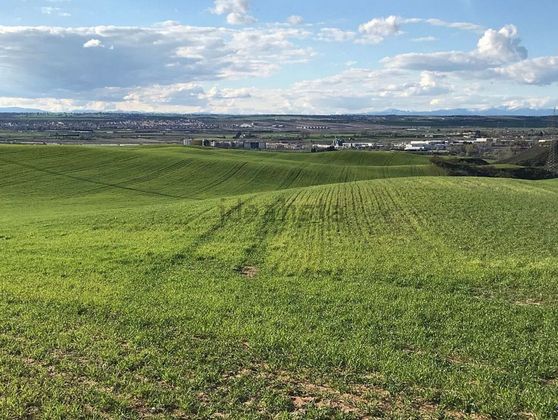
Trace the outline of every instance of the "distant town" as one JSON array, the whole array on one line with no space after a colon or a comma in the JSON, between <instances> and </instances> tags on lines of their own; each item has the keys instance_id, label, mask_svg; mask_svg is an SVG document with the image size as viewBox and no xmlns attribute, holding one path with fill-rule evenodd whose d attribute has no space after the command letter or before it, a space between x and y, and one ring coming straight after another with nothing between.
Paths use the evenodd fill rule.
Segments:
<instances>
[{"instance_id":1,"label":"distant town","mask_svg":"<svg viewBox=\"0 0 558 420\"><path fill-rule=\"evenodd\" d=\"M410 116L255 116L112 114L7 114L0 114L0 143L37 144L69 144L126 146L133 145L178 144L188 146L269 151L320 152L349 149L358 150L398 150L415 153L480 157L500 160L511 157L535 146L548 146L558 139L558 125L556 116L538 117Z\"/></svg>"}]
</instances>

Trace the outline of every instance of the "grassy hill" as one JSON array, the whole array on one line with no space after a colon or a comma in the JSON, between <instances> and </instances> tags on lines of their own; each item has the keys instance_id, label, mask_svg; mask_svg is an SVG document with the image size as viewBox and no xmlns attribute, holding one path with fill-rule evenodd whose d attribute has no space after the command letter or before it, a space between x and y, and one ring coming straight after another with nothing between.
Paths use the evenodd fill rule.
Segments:
<instances>
[{"instance_id":1,"label":"grassy hill","mask_svg":"<svg viewBox=\"0 0 558 420\"><path fill-rule=\"evenodd\" d=\"M116 198L141 195L188 199L202 199L322 184L379 178L442 174L441 170L430 163L427 157L408 155L401 153L362 153L352 152L312 154L250 153L238 151L209 150L179 147L124 148L76 147L0 147L0 177L4 194L17 198L24 190L26 199L31 196L54 198L112 196Z\"/></svg>"},{"instance_id":2,"label":"grassy hill","mask_svg":"<svg viewBox=\"0 0 558 420\"><path fill-rule=\"evenodd\" d=\"M394 153L279 154L172 148L1 147L0 158L0 417L214 417L399 417L554 417L558 396L558 182L446 177L424 157Z\"/></svg>"}]
</instances>

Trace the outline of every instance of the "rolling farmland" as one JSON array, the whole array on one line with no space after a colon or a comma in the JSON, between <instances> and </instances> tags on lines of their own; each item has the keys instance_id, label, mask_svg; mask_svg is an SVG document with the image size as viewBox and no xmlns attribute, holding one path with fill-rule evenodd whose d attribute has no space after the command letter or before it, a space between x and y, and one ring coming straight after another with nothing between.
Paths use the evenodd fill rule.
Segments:
<instances>
[{"instance_id":1,"label":"rolling farmland","mask_svg":"<svg viewBox=\"0 0 558 420\"><path fill-rule=\"evenodd\" d=\"M423 418L553 418L558 411L558 180L535 181L447 176L426 157L393 152L345 152L310 154L258 153L174 147L0 147L0 417L206 417Z\"/></svg>"}]
</instances>

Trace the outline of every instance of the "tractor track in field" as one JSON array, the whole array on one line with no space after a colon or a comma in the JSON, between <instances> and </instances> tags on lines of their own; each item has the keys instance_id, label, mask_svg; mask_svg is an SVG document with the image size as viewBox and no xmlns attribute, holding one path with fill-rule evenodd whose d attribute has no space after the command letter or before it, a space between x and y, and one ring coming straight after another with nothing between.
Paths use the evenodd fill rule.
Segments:
<instances>
[{"instance_id":1,"label":"tractor track in field","mask_svg":"<svg viewBox=\"0 0 558 420\"><path fill-rule=\"evenodd\" d=\"M180 247L173 251L171 255L162 258L149 265L145 272L154 281L148 282L144 282L140 285L144 290L156 287L161 279L167 278L169 273L182 268L187 261L194 259L195 251L204 244L210 241L213 236L226 225L222 221L242 207L253 198L249 198L244 202L240 202L221 215L218 222L212 224L186 246ZM187 228L199 218L203 217L215 209L209 205L205 210L198 214L181 227L183 230Z\"/></svg>"},{"instance_id":2,"label":"tractor track in field","mask_svg":"<svg viewBox=\"0 0 558 420\"><path fill-rule=\"evenodd\" d=\"M254 240L252 244L244 250L242 259L238 265L239 270L248 267L259 269L264 261L265 253L270 243L270 237L279 233L284 225L290 210L303 192L298 190L297 193L290 195L286 201L283 193L281 194L268 206L266 211L261 218L258 228L254 235Z\"/></svg>"},{"instance_id":3,"label":"tractor track in field","mask_svg":"<svg viewBox=\"0 0 558 420\"><path fill-rule=\"evenodd\" d=\"M244 201L240 201L234 206L229 209L225 212L220 215L219 221L213 224L194 240L189 246L184 249L183 253L193 254L195 250L204 244L210 241L218 231L226 227L226 219L239 210L248 203L254 199L253 197L249 197Z\"/></svg>"}]
</instances>

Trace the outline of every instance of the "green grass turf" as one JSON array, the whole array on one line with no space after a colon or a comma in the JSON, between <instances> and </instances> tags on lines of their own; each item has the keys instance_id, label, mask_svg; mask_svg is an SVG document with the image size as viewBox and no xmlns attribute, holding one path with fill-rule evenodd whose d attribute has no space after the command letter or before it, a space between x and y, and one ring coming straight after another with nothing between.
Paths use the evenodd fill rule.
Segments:
<instances>
[{"instance_id":1,"label":"green grass turf","mask_svg":"<svg viewBox=\"0 0 558 420\"><path fill-rule=\"evenodd\" d=\"M0 417L214 417L402 417L555 417L558 400L558 182L444 177L421 156L380 153L280 154L168 148L0 147Z\"/></svg>"}]
</instances>

